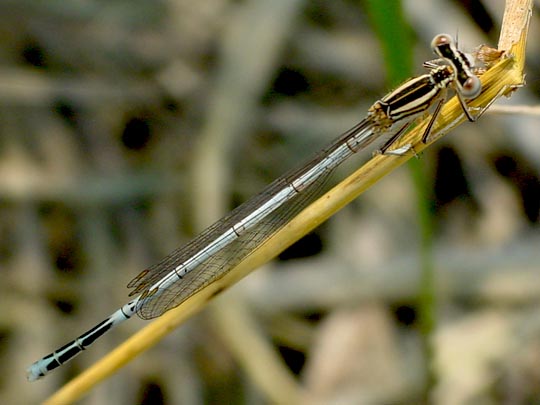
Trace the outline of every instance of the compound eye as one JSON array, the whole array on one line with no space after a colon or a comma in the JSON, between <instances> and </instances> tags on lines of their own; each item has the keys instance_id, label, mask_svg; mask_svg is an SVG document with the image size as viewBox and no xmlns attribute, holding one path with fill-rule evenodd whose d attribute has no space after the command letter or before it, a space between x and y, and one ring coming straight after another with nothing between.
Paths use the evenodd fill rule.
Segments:
<instances>
[{"instance_id":1,"label":"compound eye","mask_svg":"<svg viewBox=\"0 0 540 405\"><path fill-rule=\"evenodd\" d=\"M465 98L472 99L476 98L480 93L482 89L482 87L480 79L476 76L471 76L466 80L462 86L462 94Z\"/></svg>"},{"instance_id":2,"label":"compound eye","mask_svg":"<svg viewBox=\"0 0 540 405\"><path fill-rule=\"evenodd\" d=\"M433 38L432 43L431 41L431 46L434 51L440 47L446 45L452 44L454 41L452 37L450 35L446 34L439 34Z\"/></svg>"}]
</instances>

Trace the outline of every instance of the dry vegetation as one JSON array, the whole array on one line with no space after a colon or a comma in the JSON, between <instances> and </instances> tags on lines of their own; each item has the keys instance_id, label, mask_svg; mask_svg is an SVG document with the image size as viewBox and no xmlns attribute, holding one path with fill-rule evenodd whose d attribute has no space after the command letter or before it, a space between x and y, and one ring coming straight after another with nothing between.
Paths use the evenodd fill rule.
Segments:
<instances>
[{"instance_id":1,"label":"dry vegetation","mask_svg":"<svg viewBox=\"0 0 540 405\"><path fill-rule=\"evenodd\" d=\"M0 260L2 309L0 320L0 403L37 403L145 324L140 319L130 322L42 381L28 385L23 374L28 364L97 323L127 301L126 283L142 269L186 241L201 229L358 121L371 103L387 91L382 55L361 1L243 1L205 0L36 2L8 0L0 4ZM110 404L149 403L265 403L295 396L299 386L311 403L415 403L424 391L426 360L422 354L416 314L419 287L418 240L415 193L407 170L401 168L271 264L254 273L214 305L90 392L84 403ZM478 123L464 125L420 156L428 165L436 227L434 242L437 289L437 329L435 339L433 400L441 404L486 403L533 403L540 400L540 229L540 164L539 117L514 114L506 115L485 114ZM496 43L504 2L483 1L485 14L467 9L452 0L428 2L406 2L406 16L414 30L416 73L421 71L421 61L432 58L428 45L434 33L459 31L460 46L470 50L480 43ZM530 41L527 57L527 85L511 102L538 105L539 41ZM534 15L529 38L538 38L538 15Z\"/></svg>"}]
</instances>

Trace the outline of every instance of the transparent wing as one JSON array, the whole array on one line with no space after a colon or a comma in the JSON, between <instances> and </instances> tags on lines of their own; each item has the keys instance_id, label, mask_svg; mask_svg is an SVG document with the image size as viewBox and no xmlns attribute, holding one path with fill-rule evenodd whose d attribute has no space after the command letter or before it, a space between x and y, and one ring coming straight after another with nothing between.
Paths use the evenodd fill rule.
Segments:
<instances>
[{"instance_id":1,"label":"transparent wing","mask_svg":"<svg viewBox=\"0 0 540 405\"><path fill-rule=\"evenodd\" d=\"M333 150L343 144L343 140L362 131L366 133L366 143L371 143L372 121L365 119L341 136L307 163L274 181L261 192L234 210L229 214L208 228L190 242L174 251L161 261L142 272L127 285L132 289L130 296L142 293L142 303L137 312L142 319L154 318L175 307L206 286L224 276L227 272L260 246L266 240L320 195L324 184L333 170L322 170L316 180L281 206L266 215L261 213L261 220L215 254L201 260L193 270L184 275L182 279L151 299L144 300L148 295L150 288L183 263L212 244L217 238L270 199L279 191L286 187L295 179L312 168Z\"/></svg>"}]
</instances>

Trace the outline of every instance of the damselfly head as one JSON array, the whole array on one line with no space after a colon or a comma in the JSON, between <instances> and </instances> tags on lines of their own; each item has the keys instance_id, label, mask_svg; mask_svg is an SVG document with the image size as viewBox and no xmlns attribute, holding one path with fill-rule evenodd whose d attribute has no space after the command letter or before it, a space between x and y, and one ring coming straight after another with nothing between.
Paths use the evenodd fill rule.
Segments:
<instances>
[{"instance_id":1,"label":"damselfly head","mask_svg":"<svg viewBox=\"0 0 540 405\"><path fill-rule=\"evenodd\" d=\"M477 97L481 93L482 87L480 79L476 76L470 76L461 86L460 92L463 96L468 99L473 99Z\"/></svg>"},{"instance_id":2,"label":"damselfly head","mask_svg":"<svg viewBox=\"0 0 540 405\"><path fill-rule=\"evenodd\" d=\"M455 44L454 40L450 35L446 34L442 33L444 34L439 34L434 37L431 43L431 47L433 51L437 54L441 54L437 50L442 46L449 45L453 45Z\"/></svg>"}]
</instances>

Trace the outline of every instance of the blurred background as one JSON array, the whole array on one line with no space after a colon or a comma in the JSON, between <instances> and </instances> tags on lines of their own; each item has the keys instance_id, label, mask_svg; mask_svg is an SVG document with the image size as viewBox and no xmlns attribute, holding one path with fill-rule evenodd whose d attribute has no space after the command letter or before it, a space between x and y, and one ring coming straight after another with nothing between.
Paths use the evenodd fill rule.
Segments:
<instances>
[{"instance_id":1,"label":"blurred background","mask_svg":"<svg viewBox=\"0 0 540 405\"><path fill-rule=\"evenodd\" d=\"M401 65L391 62L401 79L422 72L422 62L433 58L428 44L440 31L459 36L460 48L470 51L483 42L496 47L504 0L405 2L274 0L49 1L3 0L0 4L0 268L0 403L7 404L38 403L146 324L138 318L126 323L68 364L35 383L27 383L24 370L32 362L79 335L127 302L126 284L144 268L152 264L362 119L371 104L391 89L396 76L388 75L388 35L409 50ZM539 403L540 399L540 178L540 119L536 116L486 113L476 124L466 123L422 154L413 166L419 166L428 193L422 193L410 167L400 168L262 269L256 271L152 349L91 391L81 404L261 404L265 403L400 404L427 402L443 404ZM537 12L532 18L527 60L527 86L501 104L539 105L539 21ZM429 206L431 233L422 239L421 201ZM434 313L436 326L433 332L420 321L419 313ZM361 156L336 174L336 181L363 162ZM435 288L425 278L426 250ZM387 16L386 27L377 22L380 15Z\"/></svg>"}]
</instances>

